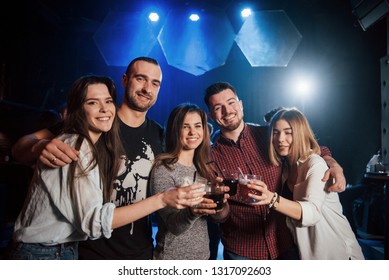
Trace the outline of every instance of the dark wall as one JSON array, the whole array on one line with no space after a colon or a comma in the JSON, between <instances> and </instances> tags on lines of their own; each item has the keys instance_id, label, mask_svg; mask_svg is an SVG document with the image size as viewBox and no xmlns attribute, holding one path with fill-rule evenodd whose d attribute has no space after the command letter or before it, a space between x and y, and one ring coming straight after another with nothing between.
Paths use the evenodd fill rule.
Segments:
<instances>
[{"instance_id":1,"label":"dark wall","mask_svg":"<svg viewBox=\"0 0 389 280\"><path fill-rule=\"evenodd\" d=\"M384 20L379 22L366 31L361 29L352 13L352 7L348 1L299 0L295 1L261 1L261 9L283 9L302 35L302 40L287 67L251 67L235 43L224 65L197 77L168 65L159 46L154 47L151 55L159 60L163 70L163 82L158 102L150 111L149 116L164 124L171 109L178 103L188 101L197 103L204 107L203 100L204 89L213 82L224 80L234 85L243 101L246 121L263 123L263 115L275 106L296 106L305 112L321 144L328 146L343 167L349 183L354 184L361 180L367 160L380 148L380 78L379 59L386 55L386 33ZM20 135L34 130L36 118L16 118L14 109L10 109L14 115L7 113L11 103L30 107L39 112L59 106L64 101L69 84L79 76L87 73L104 74L113 77L121 93L121 76L126 68L106 66L92 39L93 33L110 10L118 8L126 1L55 1L55 5L49 1L29 0L21 7L3 8L1 32L3 39L1 45L1 101L7 101L6 110L1 109L1 131L12 127L12 134ZM314 73L317 78L318 84L315 94L302 101L291 95L290 80L294 74L302 70L308 73ZM230 5L234 1L214 1ZM127 9L137 9L127 2Z\"/></svg>"}]
</instances>

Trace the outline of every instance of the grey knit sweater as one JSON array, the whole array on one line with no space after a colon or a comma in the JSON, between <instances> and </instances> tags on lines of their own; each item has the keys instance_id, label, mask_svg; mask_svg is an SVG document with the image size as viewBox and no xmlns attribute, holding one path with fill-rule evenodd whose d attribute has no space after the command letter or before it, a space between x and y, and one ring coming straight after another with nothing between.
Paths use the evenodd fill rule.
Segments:
<instances>
[{"instance_id":1,"label":"grey knit sweater","mask_svg":"<svg viewBox=\"0 0 389 280\"><path fill-rule=\"evenodd\" d=\"M180 210L167 207L157 211L158 227L158 231L156 237L156 247L154 251L154 259L161 260L207 260L210 254L209 249L209 241L206 216L196 217L192 215L189 208L181 209ZM157 167L152 170L150 179L152 194L161 192L171 187L182 185L183 178L192 178L196 170L194 166L190 167L177 163L172 165L173 171L168 170L166 167L162 166Z\"/></svg>"}]
</instances>

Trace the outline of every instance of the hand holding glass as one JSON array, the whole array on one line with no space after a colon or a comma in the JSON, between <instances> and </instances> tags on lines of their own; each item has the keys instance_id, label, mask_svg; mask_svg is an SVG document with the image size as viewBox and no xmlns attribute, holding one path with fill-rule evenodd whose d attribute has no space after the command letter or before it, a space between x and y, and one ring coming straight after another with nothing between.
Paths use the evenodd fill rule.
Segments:
<instances>
[{"instance_id":1,"label":"hand holding glass","mask_svg":"<svg viewBox=\"0 0 389 280\"><path fill-rule=\"evenodd\" d=\"M237 194L240 201L244 203L252 203L257 202L257 200L248 196L249 193L260 196L262 194L258 191L253 189L248 188L247 184L249 184L255 181L259 181L261 180L261 176L260 175L248 174L239 174L239 182L237 190Z\"/></svg>"},{"instance_id":2,"label":"hand holding glass","mask_svg":"<svg viewBox=\"0 0 389 280\"><path fill-rule=\"evenodd\" d=\"M204 197L207 198L212 199L217 206L214 209L218 212L224 209L224 193L220 188L218 184L214 182L209 182L206 186L206 190L205 188L206 193Z\"/></svg>"},{"instance_id":3,"label":"hand holding glass","mask_svg":"<svg viewBox=\"0 0 389 280\"><path fill-rule=\"evenodd\" d=\"M192 192L201 192L205 191L204 189L207 184L208 180L202 177L198 176L197 175L194 182L193 179L194 178L187 176L186 176L182 178L180 186L186 186L194 184L200 184L204 186L191 191ZM194 201L198 199L194 198L195 199L191 199L188 201Z\"/></svg>"}]
</instances>

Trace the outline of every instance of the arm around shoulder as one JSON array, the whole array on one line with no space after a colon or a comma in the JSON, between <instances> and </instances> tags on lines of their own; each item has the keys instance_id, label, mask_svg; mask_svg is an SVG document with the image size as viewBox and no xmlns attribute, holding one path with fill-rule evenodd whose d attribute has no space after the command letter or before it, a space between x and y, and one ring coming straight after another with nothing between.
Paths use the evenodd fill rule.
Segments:
<instances>
[{"instance_id":1,"label":"arm around shoulder","mask_svg":"<svg viewBox=\"0 0 389 280\"><path fill-rule=\"evenodd\" d=\"M329 155L324 155L323 158L329 168L325 173L322 180L323 182L327 182L330 178L334 178L335 182L335 183L325 188L329 192L341 192L345 190L346 184L346 179L343 172L343 169L338 162Z\"/></svg>"},{"instance_id":2,"label":"arm around shoulder","mask_svg":"<svg viewBox=\"0 0 389 280\"><path fill-rule=\"evenodd\" d=\"M20 163L28 165L36 164L35 163L42 151L48 143L55 136L47 129L43 129L31 134L26 135L20 138L12 147L12 155L14 159Z\"/></svg>"}]
</instances>

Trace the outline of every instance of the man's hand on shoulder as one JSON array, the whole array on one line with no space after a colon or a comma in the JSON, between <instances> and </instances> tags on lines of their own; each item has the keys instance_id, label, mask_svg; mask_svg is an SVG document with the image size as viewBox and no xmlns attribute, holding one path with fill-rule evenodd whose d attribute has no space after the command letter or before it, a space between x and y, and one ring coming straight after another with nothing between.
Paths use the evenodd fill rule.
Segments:
<instances>
[{"instance_id":1,"label":"man's hand on shoulder","mask_svg":"<svg viewBox=\"0 0 389 280\"><path fill-rule=\"evenodd\" d=\"M42 163L48 166L55 168L64 166L74 161L78 160L79 151L70 146L66 144L62 141L56 138L54 138L46 144L42 150L40 154L39 159Z\"/></svg>"},{"instance_id":2,"label":"man's hand on shoulder","mask_svg":"<svg viewBox=\"0 0 389 280\"><path fill-rule=\"evenodd\" d=\"M326 162L329 167L329 168L325 173L323 178L322 179L323 182L327 182L330 178L333 178L333 184L327 184L326 187L326 191L331 192L342 192L345 190L346 186L346 179L343 172L343 169L332 157L328 156L323 156L323 158Z\"/></svg>"},{"instance_id":3,"label":"man's hand on shoulder","mask_svg":"<svg viewBox=\"0 0 389 280\"><path fill-rule=\"evenodd\" d=\"M48 129L43 129L34 133L23 136L12 146L12 155L20 164L33 165L39 160L47 166L56 168L67 164L78 159L79 152L55 137Z\"/></svg>"}]
</instances>

